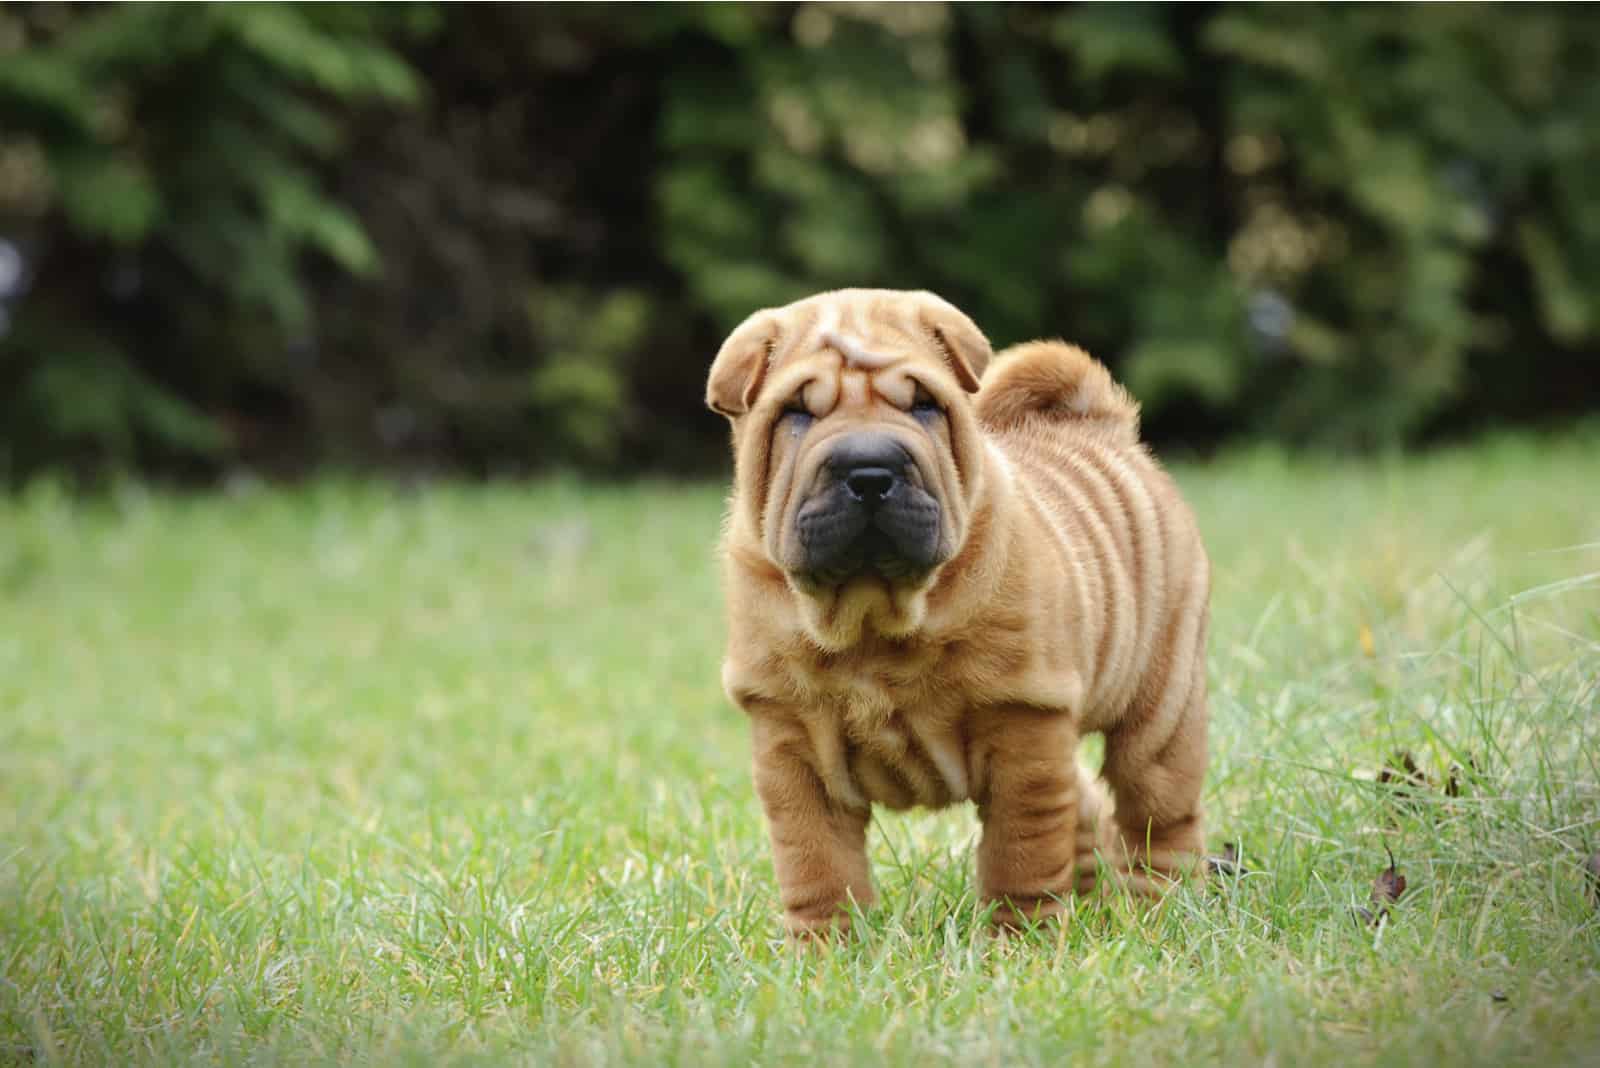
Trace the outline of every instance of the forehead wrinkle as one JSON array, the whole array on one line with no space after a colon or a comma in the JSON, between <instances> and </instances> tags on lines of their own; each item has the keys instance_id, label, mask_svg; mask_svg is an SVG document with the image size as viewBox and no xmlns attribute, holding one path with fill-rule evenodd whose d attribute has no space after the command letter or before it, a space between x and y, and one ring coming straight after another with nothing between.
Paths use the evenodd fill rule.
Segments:
<instances>
[{"instance_id":1,"label":"forehead wrinkle","mask_svg":"<svg viewBox=\"0 0 1600 1068\"><path fill-rule=\"evenodd\" d=\"M766 388L773 404L796 397L799 392L799 398L813 415L823 416L835 406L838 394L837 369L830 361L807 359L776 372Z\"/></svg>"},{"instance_id":2,"label":"forehead wrinkle","mask_svg":"<svg viewBox=\"0 0 1600 1068\"><path fill-rule=\"evenodd\" d=\"M859 333L846 329L844 309L839 303L829 302L822 306L814 322L818 346L834 349L843 359L846 367L874 371L898 362L899 357L876 351L863 341ZM859 307L847 310L860 311Z\"/></svg>"},{"instance_id":3,"label":"forehead wrinkle","mask_svg":"<svg viewBox=\"0 0 1600 1068\"><path fill-rule=\"evenodd\" d=\"M897 407L909 409L913 402L918 383L914 378L903 370L899 370L872 375L872 384L875 391Z\"/></svg>"},{"instance_id":4,"label":"forehead wrinkle","mask_svg":"<svg viewBox=\"0 0 1600 1068\"><path fill-rule=\"evenodd\" d=\"M869 382L867 374L859 370L846 369L841 372L840 379L841 400L846 403L857 406L866 404L869 396L868 386Z\"/></svg>"},{"instance_id":5,"label":"forehead wrinkle","mask_svg":"<svg viewBox=\"0 0 1600 1068\"><path fill-rule=\"evenodd\" d=\"M865 370L880 370L898 361L899 357L888 355L870 350L856 336L831 328L826 328L821 332L819 340L824 345L835 349L844 359L848 366Z\"/></svg>"}]
</instances>

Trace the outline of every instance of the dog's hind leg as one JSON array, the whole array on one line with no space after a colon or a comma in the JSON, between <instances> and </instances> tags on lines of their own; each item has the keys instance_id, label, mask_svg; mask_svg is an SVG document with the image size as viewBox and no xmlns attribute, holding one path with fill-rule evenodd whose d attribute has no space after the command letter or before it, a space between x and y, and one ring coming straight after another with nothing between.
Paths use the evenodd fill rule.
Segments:
<instances>
[{"instance_id":1,"label":"dog's hind leg","mask_svg":"<svg viewBox=\"0 0 1600 1068\"><path fill-rule=\"evenodd\" d=\"M1106 731L1106 754L1103 772L1115 798L1115 820L1122 839L1119 867L1124 868L1130 890L1153 897L1197 862L1204 851L1200 798L1207 761L1207 725L1205 649L1206 614L1203 589L1198 602L1169 630L1170 641L1152 663L1143 686L1119 723Z\"/></svg>"},{"instance_id":2,"label":"dog's hind leg","mask_svg":"<svg viewBox=\"0 0 1600 1068\"><path fill-rule=\"evenodd\" d=\"M1122 860L1123 853L1114 813L1114 803L1104 782L1080 764L1078 771L1079 779L1079 803L1076 848L1077 864L1075 889L1079 894L1091 892L1096 887L1102 865L1116 865Z\"/></svg>"}]
</instances>

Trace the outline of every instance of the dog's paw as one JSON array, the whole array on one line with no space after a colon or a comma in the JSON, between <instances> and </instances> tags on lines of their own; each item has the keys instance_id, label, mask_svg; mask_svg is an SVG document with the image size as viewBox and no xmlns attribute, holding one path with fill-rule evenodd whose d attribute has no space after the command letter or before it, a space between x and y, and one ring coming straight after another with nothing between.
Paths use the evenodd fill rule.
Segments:
<instances>
[{"instance_id":1,"label":"dog's paw","mask_svg":"<svg viewBox=\"0 0 1600 1068\"><path fill-rule=\"evenodd\" d=\"M1022 930L1060 917L1070 907L1064 895L1045 894L1034 896L1006 896L994 900L990 918L991 925L1002 931Z\"/></svg>"},{"instance_id":2,"label":"dog's paw","mask_svg":"<svg viewBox=\"0 0 1600 1068\"><path fill-rule=\"evenodd\" d=\"M844 901L836 904L786 910L783 917L784 927L790 939L797 942L829 942L848 937L853 934L857 913Z\"/></svg>"}]
</instances>

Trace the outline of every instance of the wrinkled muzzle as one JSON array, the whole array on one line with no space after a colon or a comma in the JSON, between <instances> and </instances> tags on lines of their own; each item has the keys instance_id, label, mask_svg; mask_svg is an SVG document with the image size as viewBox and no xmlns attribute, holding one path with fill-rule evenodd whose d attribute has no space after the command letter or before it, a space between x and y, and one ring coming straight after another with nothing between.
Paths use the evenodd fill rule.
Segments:
<instances>
[{"instance_id":1,"label":"wrinkled muzzle","mask_svg":"<svg viewBox=\"0 0 1600 1068\"><path fill-rule=\"evenodd\" d=\"M909 451L887 432L864 431L843 435L828 447L808 495L799 503L794 519L801 558L795 572L802 581L820 587L837 587L859 576L876 575L897 584L916 584L941 562L941 508Z\"/></svg>"}]
</instances>

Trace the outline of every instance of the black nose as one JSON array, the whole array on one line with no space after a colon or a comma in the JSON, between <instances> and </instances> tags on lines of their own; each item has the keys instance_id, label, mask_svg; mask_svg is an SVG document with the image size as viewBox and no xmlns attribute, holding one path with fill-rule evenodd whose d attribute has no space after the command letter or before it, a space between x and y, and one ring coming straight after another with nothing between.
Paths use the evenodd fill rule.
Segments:
<instances>
[{"instance_id":1,"label":"black nose","mask_svg":"<svg viewBox=\"0 0 1600 1068\"><path fill-rule=\"evenodd\" d=\"M888 469L880 467L857 467L849 472L844 479L846 488L853 498L868 505L876 505L890 494L898 480L896 475Z\"/></svg>"},{"instance_id":2,"label":"black nose","mask_svg":"<svg viewBox=\"0 0 1600 1068\"><path fill-rule=\"evenodd\" d=\"M870 508L877 507L894 494L904 476L911 459L904 447L889 434L867 431L848 434L840 439L828 455L827 465L834 478L840 481L853 499Z\"/></svg>"}]
</instances>

